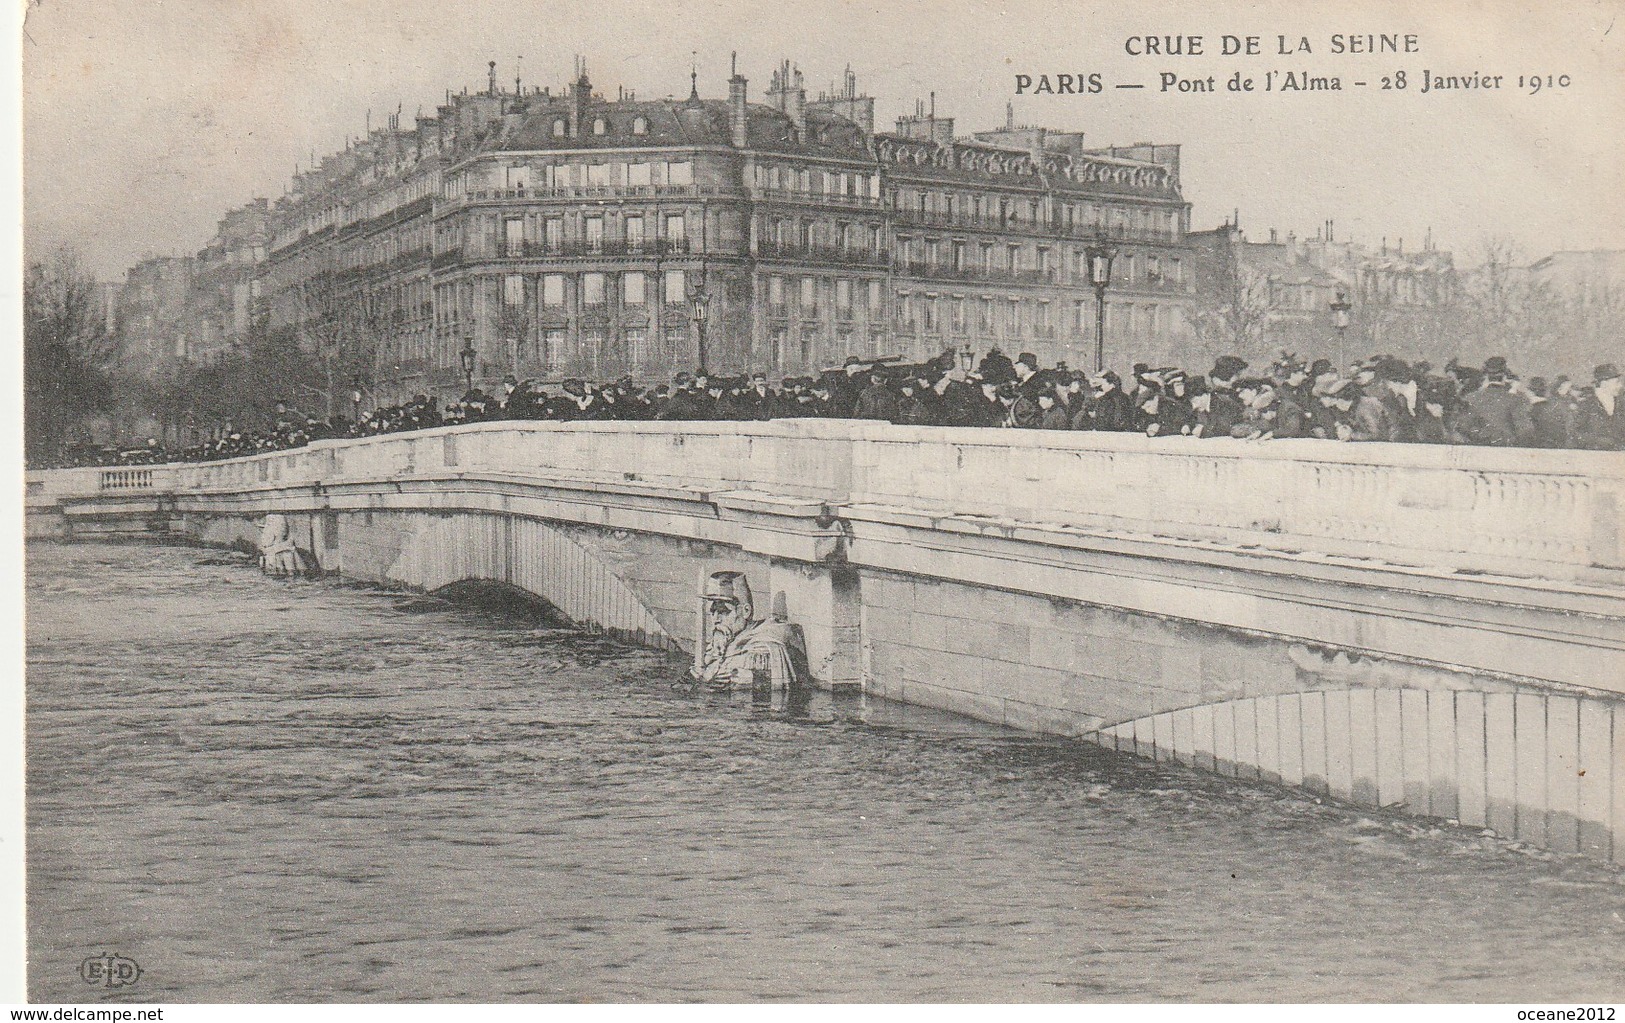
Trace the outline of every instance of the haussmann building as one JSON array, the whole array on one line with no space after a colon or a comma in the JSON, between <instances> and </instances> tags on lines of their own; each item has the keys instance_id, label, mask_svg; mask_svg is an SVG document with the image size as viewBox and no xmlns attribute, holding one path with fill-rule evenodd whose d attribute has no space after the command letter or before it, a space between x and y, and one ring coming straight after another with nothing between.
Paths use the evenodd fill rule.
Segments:
<instances>
[{"instance_id":1,"label":"haussmann building","mask_svg":"<svg viewBox=\"0 0 1625 1023\"><path fill-rule=\"evenodd\" d=\"M457 95L409 129L398 118L295 177L290 192L272 205L270 249L262 269L268 330L287 332L347 373L371 378L381 396L457 390L464 378L463 352L472 350L477 384L509 373L538 379L631 377L650 382L704 364L714 372L805 373L838 364L849 354L927 357L947 349L1028 351L1081 368L1092 361L1096 323L1085 247L1104 238L1117 247L1107 307L1108 364L1173 357L1180 347L1189 299L1188 205L1180 193L1178 145L1085 148L1082 134L1014 125L957 138L953 122L922 102L889 133L874 132L874 99L860 94L850 69L838 88L809 101L801 72L786 62L774 71L764 104L750 102L746 78L733 74L726 99L702 99L693 78L687 99L606 98L594 92L584 68L562 96L547 89L499 88L493 64L485 93Z\"/></svg>"}]
</instances>

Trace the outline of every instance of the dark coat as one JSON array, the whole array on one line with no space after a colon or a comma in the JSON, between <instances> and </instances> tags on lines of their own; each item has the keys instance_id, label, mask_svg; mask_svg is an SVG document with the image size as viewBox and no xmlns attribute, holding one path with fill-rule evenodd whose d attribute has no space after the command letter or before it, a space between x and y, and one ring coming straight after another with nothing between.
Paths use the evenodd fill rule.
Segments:
<instances>
[{"instance_id":1,"label":"dark coat","mask_svg":"<svg viewBox=\"0 0 1625 1023\"><path fill-rule=\"evenodd\" d=\"M1107 432L1122 432L1137 430L1136 411L1130 398L1120 390L1114 389L1105 394L1096 397L1089 407L1091 425L1090 429Z\"/></svg>"},{"instance_id":2,"label":"dark coat","mask_svg":"<svg viewBox=\"0 0 1625 1023\"><path fill-rule=\"evenodd\" d=\"M1232 431L1243 417L1244 409L1239 399L1228 391L1213 391L1210 406L1206 413L1197 415L1203 437L1229 437Z\"/></svg>"},{"instance_id":3,"label":"dark coat","mask_svg":"<svg viewBox=\"0 0 1625 1023\"><path fill-rule=\"evenodd\" d=\"M1534 432L1533 442L1535 446L1546 448L1566 448L1574 446L1574 437L1577 418L1577 407L1564 397L1558 396L1530 404L1530 414Z\"/></svg>"},{"instance_id":4,"label":"dark coat","mask_svg":"<svg viewBox=\"0 0 1625 1023\"><path fill-rule=\"evenodd\" d=\"M1509 387L1491 383L1467 396L1466 401L1469 411L1469 429L1477 443L1493 446L1530 446L1535 438L1535 429L1528 400L1520 394L1513 393Z\"/></svg>"},{"instance_id":5,"label":"dark coat","mask_svg":"<svg viewBox=\"0 0 1625 1023\"><path fill-rule=\"evenodd\" d=\"M1057 403L1041 413L1037 428L1047 430L1068 430L1072 428L1071 419L1063 406Z\"/></svg>"},{"instance_id":6,"label":"dark coat","mask_svg":"<svg viewBox=\"0 0 1625 1023\"><path fill-rule=\"evenodd\" d=\"M896 422L899 415L899 409L896 397L884 384L875 383L864 389L858 397L851 418L892 422Z\"/></svg>"},{"instance_id":7,"label":"dark coat","mask_svg":"<svg viewBox=\"0 0 1625 1023\"><path fill-rule=\"evenodd\" d=\"M1625 450L1625 394L1617 396L1613 415L1609 414L1595 394L1590 394L1580 403L1576 419L1575 438L1578 447L1589 449L1618 451Z\"/></svg>"}]
</instances>

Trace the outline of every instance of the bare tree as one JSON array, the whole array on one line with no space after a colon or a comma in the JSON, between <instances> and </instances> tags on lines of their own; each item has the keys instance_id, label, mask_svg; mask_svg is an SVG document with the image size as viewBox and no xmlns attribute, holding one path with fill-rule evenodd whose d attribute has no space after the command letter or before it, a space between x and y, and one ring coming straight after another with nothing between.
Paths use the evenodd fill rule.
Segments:
<instances>
[{"instance_id":1,"label":"bare tree","mask_svg":"<svg viewBox=\"0 0 1625 1023\"><path fill-rule=\"evenodd\" d=\"M1195 286L1195 298L1189 318L1193 330L1205 344L1218 350L1254 351L1263 345L1270 314L1270 289L1268 277L1261 269L1247 265L1240 257L1240 232L1233 232L1210 248L1198 262Z\"/></svg>"},{"instance_id":2,"label":"bare tree","mask_svg":"<svg viewBox=\"0 0 1625 1023\"><path fill-rule=\"evenodd\" d=\"M120 353L116 337L107 329L105 314L94 279L84 270L76 252L66 246L28 264L24 282L24 333L25 439L29 457L45 457L55 452L93 417L109 411L113 397L113 373Z\"/></svg>"}]
</instances>

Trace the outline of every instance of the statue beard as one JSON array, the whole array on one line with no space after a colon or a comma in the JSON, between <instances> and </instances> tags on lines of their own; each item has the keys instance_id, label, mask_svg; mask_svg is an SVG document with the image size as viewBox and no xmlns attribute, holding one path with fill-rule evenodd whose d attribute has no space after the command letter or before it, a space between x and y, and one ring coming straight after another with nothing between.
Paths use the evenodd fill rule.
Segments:
<instances>
[{"instance_id":1,"label":"statue beard","mask_svg":"<svg viewBox=\"0 0 1625 1023\"><path fill-rule=\"evenodd\" d=\"M749 625L751 609L742 604L726 615L718 615L713 621L710 638L709 646L716 656L720 656L734 639Z\"/></svg>"}]
</instances>

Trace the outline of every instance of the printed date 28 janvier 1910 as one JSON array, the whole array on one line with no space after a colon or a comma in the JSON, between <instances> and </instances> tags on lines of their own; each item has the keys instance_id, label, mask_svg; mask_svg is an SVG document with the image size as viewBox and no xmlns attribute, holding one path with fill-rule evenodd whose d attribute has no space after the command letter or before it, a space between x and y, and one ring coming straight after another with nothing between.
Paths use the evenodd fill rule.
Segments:
<instances>
[{"instance_id":1,"label":"printed date 28 janvier 1910","mask_svg":"<svg viewBox=\"0 0 1625 1023\"><path fill-rule=\"evenodd\" d=\"M1400 68L1381 74L1356 78L1346 75L1321 75L1303 68L1246 73L1238 70L1228 75L1185 76L1169 71L1157 72L1155 81L1110 81L1100 72L1017 73L1014 77L1015 95L1098 95L1110 89L1145 89L1178 95L1325 92L1351 91L1356 88L1430 95L1445 93L1519 91L1530 95L1569 89L1575 84L1573 76L1567 73L1495 74L1479 71L1444 74L1425 67L1417 71Z\"/></svg>"}]
</instances>

